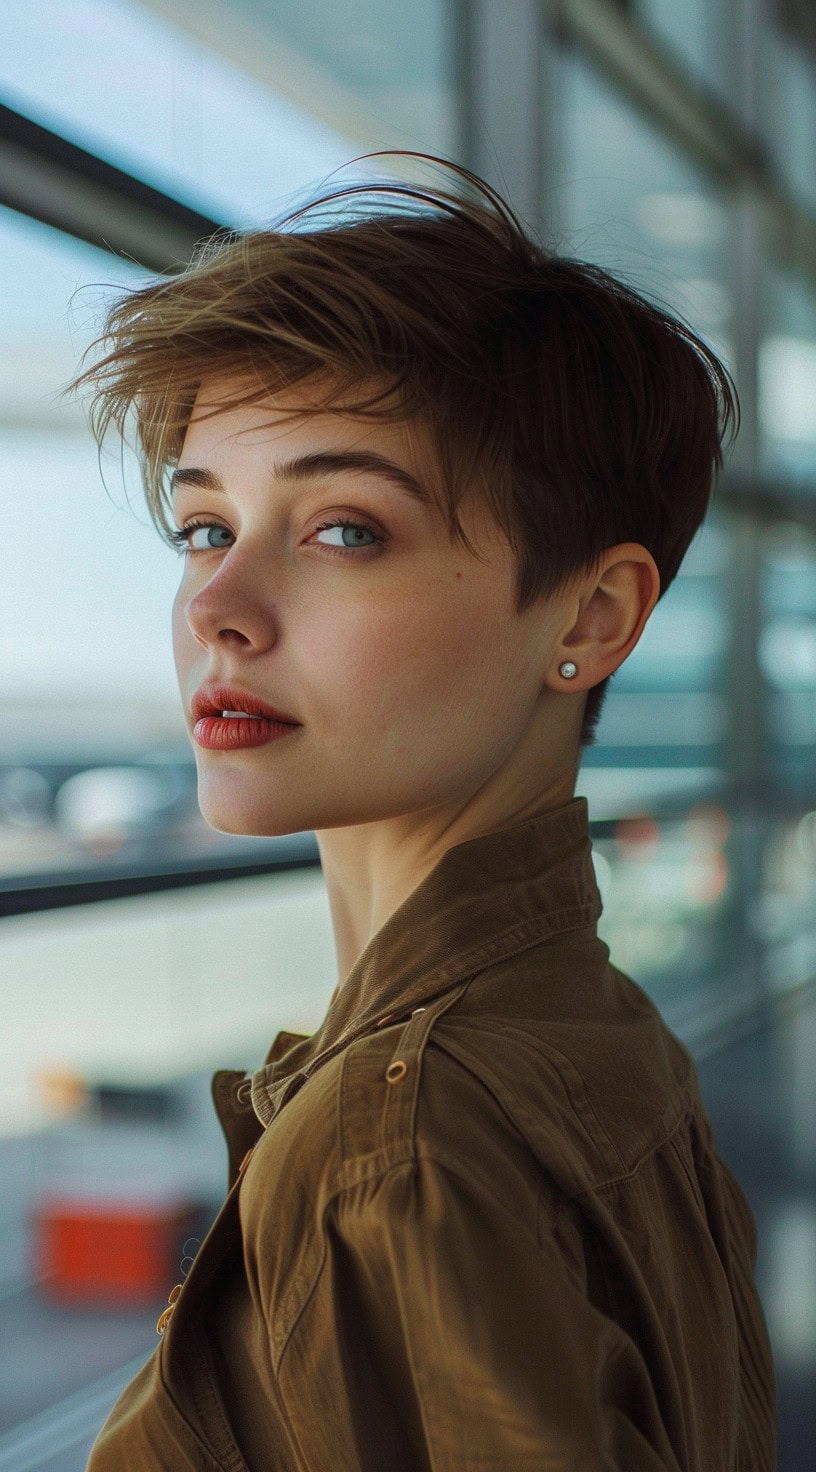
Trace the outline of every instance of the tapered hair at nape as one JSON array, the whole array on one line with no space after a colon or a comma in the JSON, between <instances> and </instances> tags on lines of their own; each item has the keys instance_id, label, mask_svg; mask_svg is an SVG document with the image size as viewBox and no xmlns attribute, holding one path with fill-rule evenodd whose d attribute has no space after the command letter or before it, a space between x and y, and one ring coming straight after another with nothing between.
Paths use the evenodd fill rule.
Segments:
<instances>
[{"instance_id":1,"label":"tapered hair at nape","mask_svg":"<svg viewBox=\"0 0 816 1472\"><path fill-rule=\"evenodd\" d=\"M132 421L150 519L163 537L173 528L169 483L202 379L225 375L237 389L218 408L248 405L306 380L328 384L326 395L296 412L307 414L337 410L365 419L422 421L439 462L429 486L452 539L478 558L456 514L464 489L472 483L510 543L516 560L517 613L598 569L605 549L628 540L646 546L656 563L664 596L708 510L729 422L739 431L738 392L726 367L689 326L597 265L557 254L534 237L500 195L469 170L431 154L386 150L360 157L410 160L443 171L446 183L433 187L371 177L320 192L264 229L221 231L200 244L186 268L118 296L66 393L90 387L89 419L100 446L111 426L124 438ZM580 745L592 745L611 676L587 691Z\"/></svg>"}]
</instances>

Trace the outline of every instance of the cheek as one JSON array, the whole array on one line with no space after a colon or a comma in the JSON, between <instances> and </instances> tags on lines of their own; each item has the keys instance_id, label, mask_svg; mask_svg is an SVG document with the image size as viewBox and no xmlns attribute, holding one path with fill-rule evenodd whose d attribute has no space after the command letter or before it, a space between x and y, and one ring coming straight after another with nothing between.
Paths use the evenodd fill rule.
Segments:
<instances>
[{"instance_id":1,"label":"cheek","mask_svg":"<svg viewBox=\"0 0 816 1472\"><path fill-rule=\"evenodd\" d=\"M439 604L418 596L397 609L367 610L365 623L335 624L330 643L316 635L308 665L323 672L319 682L331 687L336 697L346 696L351 720L358 720L370 730L380 719L385 730L415 719L460 719L484 685L486 664L493 667L491 651L496 631L486 630L481 610Z\"/></svg>"},{"instance_id":2,"label":"cheek","mask_svg":"<svg viewBox=\"0 0 816 1472\"><path fill-rule=\"evenodd\" d=\"M361 616L347 616L337 609L331 618L317 620L308 630L301 626L300 634L293 637L293 648L297 643L297 660L313 690L316 705L323 704L323 692L327 695L326 710L345 705L352 719L370 717L379 705L394 699L408 674L416 639L404 620L395 618L392 610L385 613L370 608Z\"/></svg>"}]
</instances>

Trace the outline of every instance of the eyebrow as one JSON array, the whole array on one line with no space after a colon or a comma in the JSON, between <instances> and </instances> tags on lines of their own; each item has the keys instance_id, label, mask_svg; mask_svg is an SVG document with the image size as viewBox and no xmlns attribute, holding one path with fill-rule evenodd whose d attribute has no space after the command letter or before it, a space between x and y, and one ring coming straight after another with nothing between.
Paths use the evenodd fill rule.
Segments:
<instances>
[{"instance_id":1,"label":"eyebrow","mask_svg":"<svg viewBox=\"0 0 816 1472\"><path fill-rule=\"evenodd\" d=\"M345 451L335 450L308 453L277 464L275 470L275 479L301 481L314 479L322 475L361 472L378 475L396 485L408 496L425 505L431 504L433 499L429 491L410 472L375 451ZM178 467L172 472L170 484L171 494L184 485L225 494L225 487L220 477L214 472L204 468Z\"/></svg>"}]
</instances>

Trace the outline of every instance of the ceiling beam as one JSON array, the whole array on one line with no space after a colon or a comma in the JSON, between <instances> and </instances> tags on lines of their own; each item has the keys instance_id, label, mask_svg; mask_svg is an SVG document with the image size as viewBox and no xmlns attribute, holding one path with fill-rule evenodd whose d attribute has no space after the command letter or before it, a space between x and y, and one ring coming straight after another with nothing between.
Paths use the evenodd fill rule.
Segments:
<instances>
[{"instance_id":1,"label":"ceiling beam","mask_svg":"<svg viewBox=\"0 0 816 1472\"><path fill-rule=\"evenodd\" d=\"M224 225L156 189L17 112L0 104L0 203L102 249L127 257L150 271L172 271L186 264L196 243Z\"/></svg>"}]
</instances>

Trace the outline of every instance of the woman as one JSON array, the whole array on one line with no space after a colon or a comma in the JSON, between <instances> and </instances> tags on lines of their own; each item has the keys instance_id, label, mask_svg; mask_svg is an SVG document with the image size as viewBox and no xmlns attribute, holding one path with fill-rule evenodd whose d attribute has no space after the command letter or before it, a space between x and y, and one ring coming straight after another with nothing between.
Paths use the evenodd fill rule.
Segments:
<instances>
[{"instance_id":1,"label":"woman","mask_svg":"<svg viewBox=\"0 0 816 1472\"><path fill-rule=\"evenodd\" d=\"M127 294L109 312L97 361L75 381L93 386L92 422L99 439L133 413L153 523L185 556L173 617L174 651L205 821L220 832L265 835L316 832L338 954L336 988L314 1036L280 1033L258 1071L216 1073L212 1093L229 1149L229 1193L183 1284L173 1287L156 1350L113 1408L92 1450L87 1472L207 1468L332 1472L550 1468L642 1472L773 1467L774 1371L755 1281L756 1227L746 1198L717 1153L691 1058L638 985L615 967L602 940L585 798L573 794L583 746L591 745L610 678L633 649L703 520L737 398L726 370L692 331L597 267L558 256L532 240L499 197L468 171L448 166L461 193L388 184L331 193L266 230L216 239L180 274Z\"/></svg>"}]
</instances>

